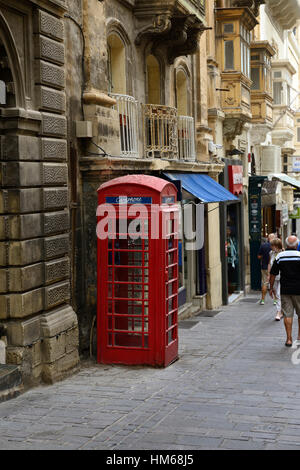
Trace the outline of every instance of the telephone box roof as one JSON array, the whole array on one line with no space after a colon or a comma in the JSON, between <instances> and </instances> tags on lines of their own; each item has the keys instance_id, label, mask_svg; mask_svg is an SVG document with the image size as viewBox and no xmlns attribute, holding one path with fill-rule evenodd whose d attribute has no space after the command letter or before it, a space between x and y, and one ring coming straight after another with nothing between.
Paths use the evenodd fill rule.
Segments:
<instances>
[{"instance_id":1,"label":"telephone box roof","mask_svg":"<svg viewBox=\"0 0 300 470\"><path fill-rule=\"evenodd\" d=\"M147 175L140 174L142 175L128 175L116 178L102 184L98 189L98 191L119 185L137 185L141 186L148 187L158 192L162 192L165 187L171 184L177 190L173 184L161 178L155 176Z\"/></svg>"}]
</instances>

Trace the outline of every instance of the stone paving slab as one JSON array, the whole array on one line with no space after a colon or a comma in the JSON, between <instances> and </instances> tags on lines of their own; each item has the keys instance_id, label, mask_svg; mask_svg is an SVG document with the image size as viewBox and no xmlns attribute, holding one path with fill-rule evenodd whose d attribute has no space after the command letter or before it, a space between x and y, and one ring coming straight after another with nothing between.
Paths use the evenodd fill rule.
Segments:
<instances>
[{"instance_id":1,"label":"stone paving slab","mask_svg":"<svg viewBox=\"0 0 300 470\"><path fill-rule=\"evenodd\" d=\"M151 450L155 449L168 450L224 449L243 450L277 450L300 449L300 397L299 380L300 366L292 363L293 350L284 346L285 338L283 322L274 322L276 312L269 298L263 307L254 301L259 299L258 295L251 295L225 308L215 317L198 317L199 321L192 329L180 328L180 359L164 370L149 367L105 366L89 362L83 363L78 374L52 386L43 386L33 389L14 399L0 404L0 449L48 449ZM298 336L296 318L294 324L294 337Z\"/></svg>"}]
</instances>

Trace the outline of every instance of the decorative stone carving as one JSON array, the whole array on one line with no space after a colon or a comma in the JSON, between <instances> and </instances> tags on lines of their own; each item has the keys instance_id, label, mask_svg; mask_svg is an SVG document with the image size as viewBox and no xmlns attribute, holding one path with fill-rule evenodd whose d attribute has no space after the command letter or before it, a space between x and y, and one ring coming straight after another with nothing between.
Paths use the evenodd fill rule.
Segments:
<instances>
[{"instance_id":1,"label":"decorative stone carving","mask_svg":"<svg viewBox=\"0 0 300 470\"><path fill-rule=\"evenodd\" d=\"M64 25L62 20L55 17L43 11L39 10L36 16L35 21L35 31L51 38L59 41L63 41L64 37Z\"/></svg>"},{"instance_id":2,"label":"decorative stone carving","mask_svg":"<svg viewBox=\"0 0 300 470\"><path fill-rule=\"evenodd\" d=\"M63 235L59 235L54 237L49 237L44 239L44 256L46 260L53 258L58 258L56 257L62 256L68 253L70 249L69 242L69 237L68 233Z\"/></svg>"},{"instance_id":3,"label":"decorative stone carving","mask_svg":"<svg viewBox=\"0 0 300 470\"><path fill-rule=\"evenodd\" d=\"M45 283L48 284L55 281L58 281L68 276L69 274L70 265L69 258L65 257L65 258L53 261L46 262L45 265Z\"/></svg>"},{"instance_id":4,"label":"decorative stone carving","mask_svg":"<svg viewBox=\"0 0 300 470\"><path fill-rule=\"evenodd\" d=\"M42 131L44 135L66 137L67 127L66 117L47 113L42 113Z\"/></svg>"},{"instance_id":5,"label":"decorative stone carving","mask_svg":"<svg viewBox=\"0 0 300 470\"><path fill-rule=\"evenodd\" d=\"M53 64L63 65L65 60L64 51L64 45L60 43L46 37L40 35L38 41L36 41L36 57L47 61L55 63Z\"/></svg>"},{"instance_id":6,"label":"decorative stone carving","mask_svg":"<svg viewBox=\"0 0 300 470\"><path fill-rule=\"evenodd\" d=\"M68 171L67 164L53 163L43 163L42 166L42 180L44 185L52 185L67 184L68 178Z\"/></svg>"},{"instance_id":7,"label":"decorative stone carving","mask_svg":"<svg viewBox=\"0 0 300 470\"><path fill-rule=\"evenodd\" d=\"M45 210L56 209L62 208L67 206L68 204L68 192L67 188L47 188L43 189L43 207Z\"/></svg>"},{"instance_id":8,"label":"decorative stone carving","mask_svg":"<svg viewBox=\"0 0 300 470\"><path fill-rule=\"evenodd\" d=\"M152 23L143 28L138 34L135 40L135 45L140 45L143 38L148 37L152 38L156 36L170 31L172 26L171 18L171 14L171 13L158 15L153 17Z\"/></svg>"},{"instance_id":9,"label":"decorative stone carving","mask_svg":"<svg viewBox=\"0 0 300 470\"><path fill-rule=\"evenodd\" d=\"M65 93L48 88L44 87L38 87L37 92L38 100L40 109L54 112L61 113L65 112L66 106L66 100Z\"/></svg>"},{"instance_id":10,"label":"decorative stone carving","mask_svg":"<svg viewBox=\"0 0 300 470\"><path fill-rule=\"evenodd\" d=\"M65 281L58 284L52 285L45 288L45 309L47 310L65 302L70 298L70 286L69 281Z\"/></svg>"},{"instance_id":11,"label":"decorative stone carving","mask_svg":"<svg viewBox=\"0 0 300 470\"><path fill-rule=\"evenodd\" d=\"M52 64L39 60L40 61L36 61L35 68L36 82L41 84L50 86L54 88L63 89L65 85L65 74L64 69L56 65Z\"/></svg>"},{"instance_id":12,"label":"decorative stone carving","mask_svg":"<svg viewBox=\"0 0 300 470\"><path fill-rule=\"evenodd\" d=\"M61 160L66 161L67 159L67 142L66 140L46 138L42 138L42 159L45 160Z\"/></svg>"}]
</instances>

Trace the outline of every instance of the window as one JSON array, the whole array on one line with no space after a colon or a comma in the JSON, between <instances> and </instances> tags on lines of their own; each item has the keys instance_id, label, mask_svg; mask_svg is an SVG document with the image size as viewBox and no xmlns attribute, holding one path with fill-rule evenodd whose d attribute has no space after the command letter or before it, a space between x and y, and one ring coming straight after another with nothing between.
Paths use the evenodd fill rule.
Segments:
<instances>
[{"instance_id":1,"label":"window","mask_svg":"<svg viewBox=\"0 0 300 470\"><path fill-rule=\"evenodd\" d=\"M282 104L282 93L283 89L282 82L274 82L273 85L273 95L274 103L275 105L279 105Z\"/></svg>"},{"instance_id":2,"label":"window","mask_svg":"<svg viewBox=\"0 0 300 470\"><path fill-rule=\"evenodd\" d=\"M253 83L251 88L254 90L259 90L260 88L260 71L258 67L252 67L251 70L251 79Z\"/></svg>"},{"instance_id":3,"label":"window","mask_svg":"<svg viewBox=\"0 0 300 470\"><path fill-rule=\"evenodd\" d=\"M273 78L281 78L282 76L282 72L280 71L275 71L273 76L275 77Z\"/></svg>"},{"instance_id":4,"label":"window","mask_svg":"<svg viewBox=\"0 0 300 470\"><path fill-rule=\"evenodd\" d=\"M161 104L161 89L160 85L161 83L161 79L160 66L158 61L153 55L149 55L146 60L147 71L148 101L149 104Z\"/></svg>"},{"instance_id":5,"label":"window","mask_svg":"<svg viewBox=\"0 0 300 470\"><path fill-rule=\"evenodd\" d=\"M233 40L229 40L231 41L225 41L225 70L234 70L234 45Z\"/></svg>"},{"instance_id":6,"label":"window","mask_svg":"<svg viewBox=\"0 0 300 470\"><path fill-rule=\"evenodd\" d=\"M291 102L291 88L288 84L287 86L287 105L290 106Z\"/></svg>"},{"instance_id":7,"label":"window","mask_svg":"<svg viewBox=\"0 0 300 470\"><path fill-rule=\"evenodd\" d=\"M284 154L284 162L285 164L288 163L288 158L287 154Z\"/></svg>"},{"instance_id":8,"label":"window","mask_svg":"<svg viewBox=\"0 0 300 470\"><path fill-rule=\"evenodd\" d=\"M179 117L180 116L187 116L188 114L188 96L187 77L186 73L182 70L179 70L176 75L176 99L177 103L176 103Z\"/></svg>"},{"instance_id":9,"label":"window","mask_svg":"<svg viewBox=\"0 0 300 470\"><path fill-rule=\"evenodd\" d=\"M297 142L300 142L300 127L297 127Z\"/></svg>"},{"instance_id":10,"label":"window","mask_svg":"<svg viewBox=\"0 0 300 470\"><path fill-rule=\"evenodd\" d=\"M227 23L229 24L224 24L224 33L233 33L234 31L234 27L233 23Z\"/></svg>"},{"instance_id":11,"label":"window","mask_svg":"<svg viewBox=\"0 0 300 470\"><path fill-rule=\"evenodd\" d=\"M123 42L117 34L111 34L108 39L108 66L109 82L110 92L118 94L126 94L126 63L125 46Z\"/></svg>"},{"instance_id":12,"label":"window","mask_svg":"<svg viewBox=\"0 0 300 470\"><path fill-rule=\"evenodd\" d=\"M250 76L250 33L242 24L240 29L241 33L241 69L242 73L248 77Z\"/></svg>"}]
</instances>

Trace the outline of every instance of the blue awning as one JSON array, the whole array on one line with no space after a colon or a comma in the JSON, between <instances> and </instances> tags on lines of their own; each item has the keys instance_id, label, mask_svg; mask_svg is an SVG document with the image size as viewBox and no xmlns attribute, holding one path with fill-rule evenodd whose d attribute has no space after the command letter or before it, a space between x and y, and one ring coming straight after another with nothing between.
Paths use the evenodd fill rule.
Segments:
<instances>
[{"instance_id":1,"label":"blue awning","mask_svg":"<svg viewBox=\"0 0 300 470\"><path fill-rule=\"evenodd\" d=\"M195 173L163 173L168 180L173 181L180 180L183 188L188 192L192 194L196 197L201 201L205 203L219 202L232 201L238 201L240 200L229 191L209 176L205 174Z\"/></svg>"}]
</instances>

